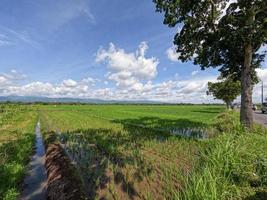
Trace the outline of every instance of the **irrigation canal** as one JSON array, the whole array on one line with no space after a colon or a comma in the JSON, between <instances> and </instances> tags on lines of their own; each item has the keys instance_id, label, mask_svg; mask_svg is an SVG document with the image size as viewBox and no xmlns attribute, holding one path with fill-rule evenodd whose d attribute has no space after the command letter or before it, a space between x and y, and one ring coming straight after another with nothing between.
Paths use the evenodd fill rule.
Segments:
<instances>
[{"instance_id":1,"label":"irrigation canal","mask_svg":"<svg viewBox=\"0 0 267 200\"><path fill-rule=\"evenodd\" d=\"M45 200L46 198L46 184L47 178L45 166L45 150L42 137L40 130L40 122L38 122L36 126L35 135L36 133L35 150L35 151L29 164L29 167L25 178L23 183L22 194L20 198L22 200Z\"/></svg>"}]
</instances>

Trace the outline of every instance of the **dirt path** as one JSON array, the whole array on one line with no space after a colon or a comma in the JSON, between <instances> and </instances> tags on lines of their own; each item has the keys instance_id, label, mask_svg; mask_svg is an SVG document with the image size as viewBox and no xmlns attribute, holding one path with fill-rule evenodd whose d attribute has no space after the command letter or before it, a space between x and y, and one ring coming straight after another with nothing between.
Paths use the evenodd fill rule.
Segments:
<instances>
[{"instance_id":1,"label":"dirt path","mask_svg":"<svg viewBox=\"0 0 267 200\"><path fill-rule=\"evenodd\" d=\"M24 180L22 194L20 198L22 200L45 200L46 198L46 184L47 178L45 166L45 150L40 130L40 124L38 121L35 132L36 133L35 152L31 160L27 174Z\"/></svg>"},{"instance_id":2,"label":"dirt path","mask_svg":"<svg viewBox=\"0 0 267 200\"><path fill-rule=\"evenodd\" d=\"M257 112L254 112L254 122L255 122L265 127L266 129L267 127L267 114L263 114L259 111L255 111Z\"/></svg>"}]
</instances>

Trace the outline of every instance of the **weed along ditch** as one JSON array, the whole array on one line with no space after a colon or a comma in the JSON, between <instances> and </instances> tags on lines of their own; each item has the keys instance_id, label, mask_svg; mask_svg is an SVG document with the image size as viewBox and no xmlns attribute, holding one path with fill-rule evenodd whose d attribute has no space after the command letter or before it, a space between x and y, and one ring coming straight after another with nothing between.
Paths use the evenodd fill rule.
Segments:
<instances>
[{"instance_id":1,"label":"weed along ditch","mask_svg":"<svg viewBox=\"0 0 267 200\"><path fill-rule=\"evenodd\" d=\"M45 200L46 198L46 188L47 178L45 166L45 150L43 141L42 136L40 130L40 122L38 122L36 126L35 135L36 133L35 147L35 151L29 164L29 168L23 183L23 190L21 198L23 200Z\"/></svg>"},{"instance_id":2,"label":"weed along ditch","mask_svg":"<svg viewBox=\"0 0 267 200\"><path fill-rule=\"evenodd\" d=\"M170 132L172 135L177 136L192 138L201 139L207 139L211 134L210 135L209 130L200 128L173 128Z\"/></svg>"}]
</instances>

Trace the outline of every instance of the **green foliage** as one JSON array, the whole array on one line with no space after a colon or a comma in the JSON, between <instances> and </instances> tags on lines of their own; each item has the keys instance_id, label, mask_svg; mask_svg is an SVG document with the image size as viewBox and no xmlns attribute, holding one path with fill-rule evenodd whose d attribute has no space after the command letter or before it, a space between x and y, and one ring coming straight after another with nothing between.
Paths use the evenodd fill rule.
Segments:
<instances>
[{"instance_id":1,"label":"green foliage","mask_svg":"<svg viewBox=\"0 0 267 200\"><path fill-rule=\"evenodd\" d=\"M17 199L17 198L19 194L17 190L18 189L12 188L11 188L7 190L3 198L3 200L13 200Z\"/></svg>"},{"instance_id":2,"label":"green foliage","mask_svg":"<svg viewBox=\"0 0 267 200\"><path fill-rule=\"evenodd\" d=\"M90 179L89 188L94 188L93 197L100 198L96 193L105 193L108 198L112 190L112 196L121 196L119 189L122 183L126 193L125 199L130 198L133 191L142 196L150 196L153 198L159 196L163 198L171 198L177 190L178 183L183 182L182 178L194 161L196 146L196 142L194 139L182 138L170 135L170 131L174 128L197 127L208 127L212 124L212 120L216 115L224 110L223 106L187 105L188 106L146 105L98 105L76 106L63 105L58 107L46 106L40 106L40 116L43 132L49 132L44 135L51 135L49 131L58 130L61 132L58 136L65 148L82 170L82 176L85 180ZM109 191L97 191L108 170L109 174ZM155 186L155 182L157 182L158 191L154 190Z\"/></svg>"},{"instance_id":3,"label":"green foliage","mask_svg":"<svg viewBox=\"0 0 267 200\"><path fill-rule=\"evenodd\" d=\"M234 100L235 100L237 96L241 94L241 86L239 81L233 81L232 79L228 78L222 81L218 82L211 83L213 82L208 82L208 92L214 96L217 99L223 100L226 104L228 109L230 105Z\"/></svg>"},{"instance_id":4,"label":"green foliage","mask_svg":"<svg viewBox=\"0 0 267 200\"><path fill-rule=\"evenodd\" d=\"M241 125L238 119L238 113L234 111L227 111L218 115L215 120L213 124L213 127L218 131L221 133L227 133L233 131L231 130L235 130L242 129Z\"/></svg>"},{"instance_id":5,"label":"green foliage","mask_svg":"<svg viewBox=\"0 0 267 200\"><path fill-rule=\"evenodd\" d=\"M64 142L71 155L76 158L83 171L83 177L88 177L95 182L89 188L99 188L107 171L115 176L109 176L109 192L105 191L98 192L102 194L117 196L123 195L118 191L117 179L122 179L119 184L124 183L129 199L133 190L149 199L157 198L174 199L219 199L236 199L249 198L254 196L266 187L266 157L265 153L267 149L266 142L267 136L263 128L257 127L251 133L245 132L238 121L238 112L228 111L217 115L224 110L222 106L131 106L111 105L69 106L65 105L56 108L52 107L41 107L41 118L44 128L51 130L61 130L60 140ZM204 126L217 128L220 134L211 139L203 140L188 139L173 136L157 130L160 127L167 130L177 126L183 127L187 126L191 127ZM98 168L94 168L88 161L93 162ZM148 186L144 180L148 181L151 187Z\"/></svg>"},{"instance_id":6,"label":"green foliage","mask_svg":"<svg viewBox=\"0 0 267 200\"><path fill-rule=\"evenodd\" d=\"M185 189L180 194L181 199L212 199L216 200L233 199L244 199L245 197L253 199L257 196L256 193L260 191L265 187L266 189L267 158L266 154L267 148L267 141L266 143L267 136L266 132L260 134L253 132L246 132L240 133L239 128L237 132L234 130L230 133L222 135L212 141L206 142L200 150L200 158L195 168L188 177ZM265 197L261 198L263 199L267 197L265 191Z\"/></svg>"},{"instance_id":7,"label":"green foliage","mask_svg":"<svg viewBox=\"0 0 267 200\"><path fill-rule=\"evenodd\" d=\"M257 52L263 45L267 43L267 20L266 22L267 14L266 8L267 6L267 1L259 0L240 0L236 1L222 0L204 0L200 1L192 0L152 0L155 2L157 11L164 12L164 23L172 27L178 24L182 26L176 34L174 38L174 43L180 60L184 61L194 60L194 64L198 64L203 69L210 67L218 67L223 77L231 76L237 80L241 80L241 99L240 120L246 127L251 128L253 123L252 110L252 87L258 80L255 69L258 68L263 61L266 53Z\"/></svg>"},{"instance_id":8,"label":"green foliage","mask_svg":"<svg viewBox=\"0 0 267 200\"><path fill-rule=\"evenodd\" d=\"M0 114L0 180L0 199L4 199L9 200L17 199L19 193L19 189L18 185L22 180L24 176L27 163L29 160L29 156L31 155L34 142L34 129L36 122L37 113L30 107L13 105L6 105L2 106L3 111L4 114Z\"/></svg>"},{"instance_id":9,"label":"green foliage","mask_svg":"<svg viewBox=\"0 0 267 200\"><path fill-rule=\"evenodd\" d=\"M225 78L230 75L234 75L236 79L240 79L241 75L241 70L245 60L244 50L246 42L251 42L253 47L253 62L251 63L254 69L259 67L265 55L256 53L263 44L267 42L266 27L267 26L266 19L266 1L258 0L249 1L243 0L230 3L229 7L226 7L229 2L228 0L224 0L210 1L206 0L202 1L186 0L175 1L167 0L153 0L156 6L157 11L164 12L164 23L172 27L178 24L183 26L174 38L174 43L177 48L177 53L179 53L179 59L186 61L193 59L195 64L199 64L202 69L209 67L220 67L219 70ZM255 70L251 70L253 81L257 82ZM252 22L248 20L252 16L254 17ZM224 14L222 10L227 8Z\"/></svg>"},{"instance_id":10,"label":"green foliage","mask_svg":"<svg viewBox=\"0 0 267 200\"><path fill-rule=\"evenodd\" d=\"M266 200L267 174L267 135L266 130L258 126L249 132L242 128L238 120L238 113L231 111L219 114L225 109L221 106L190 106L108 105L62 105L57 107L49 106L40 106L40 115L41 125L47 144L56 141L62 145L78 166L85 181L91 191L92 199L100 197L115 198L136 198L140 196L149 199L234 199L252 199L259 196ZM10 120L6 121L2 115L3 122L0 128L10 131L1 131L0 138L0 176L0 199L16 199L19 194L18 184L25 173L25 166L31 152L34 138L33 130L36 123L37 111L29 109L24 109L16 115L8 115ZM167 132L175 127L187 127L214 127L221 133L212 138L203 140L174 136Z\"/></svg>"},{"instance_id":11,"label":"green foliage","mask_svg":"<svg viewBox=\"0 0 267 200\"><path fill-rule=\"evenodd\" d=\"M220 105L150 105L91 105L77 106L63 105L58 107L48 106L43 106L39 108L42 110L41 114L45 120L43 128L49 128L52 124L54 129L61 130L70 130L82 128L108 128L112 127L117 130L121 128L121 124L131 124L158 129L166 129L168 130L174 127L184 128L191 127L209 126L212 122L213 118L224 110L224 107ZM57 123L61 123L59 127L55 127Z\"/></svg>"}]
</instances>

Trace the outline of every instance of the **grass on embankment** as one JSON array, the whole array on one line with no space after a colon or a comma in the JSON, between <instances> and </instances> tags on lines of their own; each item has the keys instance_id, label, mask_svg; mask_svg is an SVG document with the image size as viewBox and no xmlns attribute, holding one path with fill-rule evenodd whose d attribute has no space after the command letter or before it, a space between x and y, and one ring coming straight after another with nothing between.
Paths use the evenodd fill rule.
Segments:
<instances>
[{"instance_id":1,"label":"grass on embankment","mask_svg":"<svg viewBox=\"0 0 267 200\"><path fill-rule=\"evenodd\" d=\"M16 199L19 194L19 184L22 180L25 173L26 166L33 148L34 140L34 130L37 118L37 114L35 110L34 112L31 107L12 105L1 105L0 122L0 199L7 200L11 200Z\"/></svg>"},{"instance_id":2,"label":"grass on embankment","mask_svg":"<svg viewBox=\"0 0 267 200\"><path fill-rule=\"evenodd\" d=\"M257 127L253 130L249 131L242 129L237 121L236 113L231 112L222 114L216 125L223 129L227 129L227 133L224 133L213 139L205 141L200 147L199 152L199 159L196 165L189 175L186 178L186 184L184 189L178 193L179 199L217 200L232 199L244 199L251 200L262 199L267 199L267 133L265 129Z\"/></svg>"}]
</instances>

